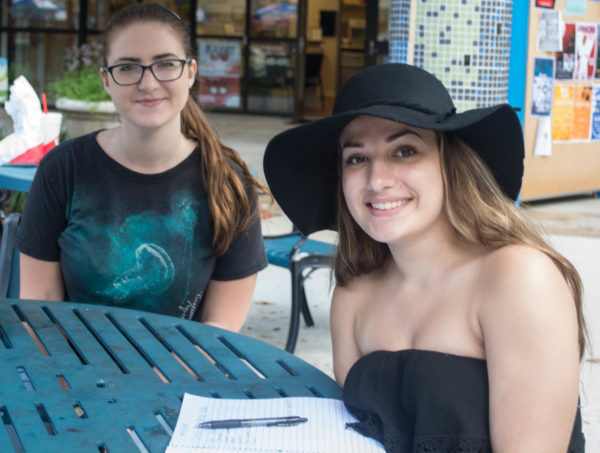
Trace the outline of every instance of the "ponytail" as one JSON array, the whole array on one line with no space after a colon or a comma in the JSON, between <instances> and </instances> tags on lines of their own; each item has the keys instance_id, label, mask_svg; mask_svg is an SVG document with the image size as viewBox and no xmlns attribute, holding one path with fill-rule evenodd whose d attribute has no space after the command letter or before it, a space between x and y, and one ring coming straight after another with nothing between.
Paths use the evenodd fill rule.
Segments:
<instances>
[{"instance_id":1,"label":"ponytail","mask_svg":"<svg viewBox=\"0 0 600 453\"><path fill-rule=\"evenodd\" d=\"M201 151L202 173L205 188L207 192L211 219L213 252L217 256L221 256L226 252L235 236L245 230L257 211L251 208L257 204L256 190L247 190L235 170L235 166L240 168L244 177L253 187L268 193L268 188L251 174L246 164L234 150L222 144L200 108L190 95L181 115L182 132L186 137L195 141L199 144Z\"/></svg>"}]
</instances>

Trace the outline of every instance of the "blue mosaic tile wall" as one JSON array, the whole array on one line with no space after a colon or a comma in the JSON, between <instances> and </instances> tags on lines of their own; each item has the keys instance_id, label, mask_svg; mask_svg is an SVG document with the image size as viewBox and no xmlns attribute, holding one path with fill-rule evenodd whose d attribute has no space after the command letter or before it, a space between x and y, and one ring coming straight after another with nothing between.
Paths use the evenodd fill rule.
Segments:
<instances>
[{"instance_id":1,"label":"blue mosaic tile wall","mask_svg":"<svg viewBox=\"0 0 600 453\"><path fill-rule=\"evenodd\" d=\"M448 89L459 111L477 107L484 107L499 103L507 102L508 89L511 29L512 0L417 0L416 22L413 34L414 44L413 64L423 68L436 75ZM390 34L390 62L407 62L410 30L410 0L391 0Z\"/></svg>"}]
</instances>

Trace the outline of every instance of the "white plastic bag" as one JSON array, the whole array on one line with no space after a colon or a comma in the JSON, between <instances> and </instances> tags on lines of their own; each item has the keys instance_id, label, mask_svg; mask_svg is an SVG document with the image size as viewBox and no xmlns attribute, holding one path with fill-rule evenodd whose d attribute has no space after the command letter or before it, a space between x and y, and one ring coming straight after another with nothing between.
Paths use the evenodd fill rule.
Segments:
<instances>
[{"instance_id":1,"label":"white plastic bag","mask_svg":"<svg viewBox=\"0 0 600 453\"><path fill-rule=\"evenodd\" d=\"M42 112L40 101L35 91L24 76L19 76L10 87L10 92L9 99L5 104L5 110L11 116L13 123L13 133L4 138L0 143L0 163L3 164L28 151L39 146L43 147L43 143Z\"/></svg>"}]
</instances>

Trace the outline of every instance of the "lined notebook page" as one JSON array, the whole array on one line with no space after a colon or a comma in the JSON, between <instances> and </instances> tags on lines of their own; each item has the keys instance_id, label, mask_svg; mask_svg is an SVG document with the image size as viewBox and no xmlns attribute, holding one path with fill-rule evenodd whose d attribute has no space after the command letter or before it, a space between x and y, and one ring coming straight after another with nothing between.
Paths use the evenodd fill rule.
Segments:
<instances>
[{"instance_id":1,"label":"lined notebook page","mask_svg":"<svg viewBox=\"0 0 600 453\"><path fill-rule=\"evenodd\" d=\"M343 453L350 452L373 453L383 453L384 449L379 443L346 427L346 423L357 421L347 410L341 400L322 398L296 397L269 399L219 399L197 396L185 393L182 405L174 433L165 453L241 453L246 452L259 453ZM275 427L256 427L225 429L205 429L196 427L200 422L229 419L296 416L308 418L307 422L295 426Z\"/></svg>"}]
</instances>

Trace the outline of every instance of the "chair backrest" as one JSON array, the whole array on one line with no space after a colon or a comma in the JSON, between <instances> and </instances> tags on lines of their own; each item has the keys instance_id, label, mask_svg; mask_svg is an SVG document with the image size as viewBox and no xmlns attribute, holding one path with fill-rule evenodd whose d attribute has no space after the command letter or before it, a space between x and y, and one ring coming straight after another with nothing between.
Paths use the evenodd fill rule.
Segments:
<instances>
[{"instance_id":1,"label":"chair backrest","mask_svg":"<svg viewBox=\"0 0 600 453\"><path fill-rule=\"evenodd\" d=\"M306 53L306 66L305 75L306 79L312 79L320 76L321 69L322 63L324 55L321 53Z\"/></svg>"},{"instance_id":2,"label":"chair backrest","mask_svg":"<svg viewBox=\"0 0 600 453\"><path fill-rule=\"evenodd\" d=\"M2 231L2 236L0 242L0 297L5 298L19 298L19 252L15 247L15 243L21 216L18 214L10 214L4 220Z\"/></svg>"}]
</instances>

